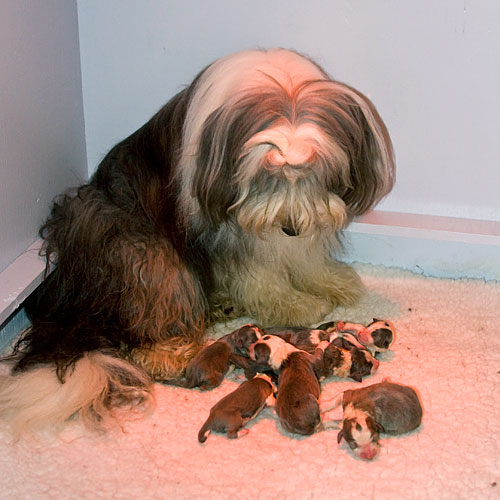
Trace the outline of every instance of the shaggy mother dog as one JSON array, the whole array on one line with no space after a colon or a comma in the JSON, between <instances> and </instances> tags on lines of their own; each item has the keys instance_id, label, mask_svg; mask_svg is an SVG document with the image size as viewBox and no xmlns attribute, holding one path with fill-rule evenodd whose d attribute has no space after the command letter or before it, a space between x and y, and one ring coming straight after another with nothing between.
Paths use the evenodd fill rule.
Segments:
<instances>
[{"instance_id":1,"label":"shaggy mother dog","mask_svg":"<svg viewBox=\"0 0 500 500\"><path fill-rule=\"evenodd\" d=\"M351 268L332 259L331 252L338 247L339 234L352 218L372 208L392 188L394 175L393 151L386 127L371 102L357 90L333 80L315 63L294 51L277 49L247 51L221 58L202 71L189 86L173 97L149 122L110 150L87 185L58 199L41 231L47 261L56 265L31 304L32 327L23 335L10 359L11 373L0 380L0 415L13 423L18 431L60 423L77 412L89 424L101 423L113 408L124 405L144 407L152 400L152 380L178 376L200 346L208 323L225 317L246 314L267 325L307 325L321 320L334 306L354 303L362 291L360 279Z\"/></svg>"}]
</instances>

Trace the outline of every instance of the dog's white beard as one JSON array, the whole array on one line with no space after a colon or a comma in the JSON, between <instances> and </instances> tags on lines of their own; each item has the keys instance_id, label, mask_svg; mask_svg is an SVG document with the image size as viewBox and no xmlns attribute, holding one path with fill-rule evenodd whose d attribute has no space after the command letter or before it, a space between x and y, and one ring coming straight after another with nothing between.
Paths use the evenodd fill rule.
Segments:
<instances>
[{"instance_id":1,"label":"dog's white beard","mask_svg":"<svg viewBox=\"0 0 500 500\"><path fill-rule=\"evenodd\" d=\"M318 197L318 191L313 188L300 190L291 185L289 189L271 193L263 192L257 193L253 196L244 199L238 209L237 214L237 223L245 232L260 235L271 232L276 228L293 229L294 233L305 238L314 237L321 233L332 234L337 232L343 228L347 221L346 208L344 202L336 195L332 193L325 193L323 197ZM233 207L238 206L238 201Z\"/></svg>"},{"instance_id":2,"label":"dog's white beard","mask_svg":"<svg viewBox=\"0 0 500 500\"><path fill-rule=\"evenodd\" d=\"M335 306L352 304L358 299L363 289L360 279L353 269L346 265L331 259L329 245L331 238L291 237L284 235L281 229L275 228L261 237L255 239L252 251L238 262L231 261L221 262L216 267L216 279L220 295L217 300L233 305L237 310L243 310L264 325L310 325L323 319Z\"/></svg>"}]
</instances>

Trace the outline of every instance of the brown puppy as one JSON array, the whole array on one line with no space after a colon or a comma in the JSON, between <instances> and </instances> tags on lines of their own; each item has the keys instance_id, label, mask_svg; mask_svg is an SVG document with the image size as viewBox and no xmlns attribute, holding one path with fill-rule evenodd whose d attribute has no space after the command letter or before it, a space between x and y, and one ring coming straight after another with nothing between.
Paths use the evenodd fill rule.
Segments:
<instances>
[{"instance_id":1,"label":"brown puppy","mask_svg":"<svg viewBox=\"0 0 500 500\"><path fill-rule=\"evenodd\" d=\"M210 431L219 432L227 432L227 437L232 439L237 437L243 433L239 431L247 422L257 416L266 404L270 405L274 404L273 385L270 379L266 374L257 375L251 380L243 382L238 388L223 398L212 407L208 418L201 428L198 434L198 439L200 443L205 442Z\"/></svg>"},{"instance_id":2,"label":"brown puppy","mask_svg":"<svg viewBox=\"0 0 500 500\"><path fill-rule=\"evenodd\" d=\"M231 349L227 343L219 340L204 347L188 364L186 368L184 380L170 379L164 380L163 383L189 389L198 387L202 390L208 390L219 386L228 370L231 353Z\"/></svg>"},{"instance_id":3,"label":"brown puppy","mask_svg":"<svg viewBox=\"0 0 500 500\"><path fill-rule=\"evenodd\" d=\"M231 363L235 363L239 366L241 362L240 359L244 359L243 354L248 353L248 349L250 345L262 336L263 332L256 325L245 325L222 337L215 342L204 347L188 364L186 368L184 380L170 379L165 380L164 383L178 386L186 388L191 388L200 387L201 390L208 390L219 386L228 370Z\"/></svg>"},{"instance_id":4,"label":"brown puppy","mask_svg":"<svg viewBox=\"0 0 500 500\"><path fill-rule=\"evenodd\" d=\"M316 356L298 349L278 336L266 335L250 347L250 358L259 364L269 366L275 371L279 373L277 398L275 408L282 426L289 432L305 435L309 435L315 432L321 424L320 409L319 410L320 385L314 370L314 361L322 355L322 345L317 348Z\"/></svg>"},{"instance_id":5,"label":"brown puppy","mask_svg":"<svg viewBox=\"0 0 500 500\"><path fill-rule=\"evenodd\" d=\"M392 383L387 379L380 383L375 384L356 390L346 390L340 397L336 398L332 408L336 405L342 403L343 409L342 427L337 437L339 444L343 437L350 447L358 457L368 460L375 458L380 451L379 436L381 432L394 435L406 433L417 428L421 422L423 411L418 395L413 388L398 384Z\"/></svg>"}]
</instances>

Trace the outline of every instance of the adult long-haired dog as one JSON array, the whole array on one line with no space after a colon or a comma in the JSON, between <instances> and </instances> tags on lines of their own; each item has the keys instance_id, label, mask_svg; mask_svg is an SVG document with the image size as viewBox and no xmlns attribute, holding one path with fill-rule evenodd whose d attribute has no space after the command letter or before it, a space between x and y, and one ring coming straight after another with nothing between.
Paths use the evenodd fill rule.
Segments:
<instances>
[{"instance_id":1,"label":"adult long-haired dog","mask_svg":"<svg viewBox=\"0 0 500 500\"><path fill-rule=\"evenodd\" d=\"M207 324L224 316L246 314L267 325L309 325L320 320L337 305L354 303L363 289L359 277L352 269L331 257L341 231L353 217L373 207L393 187L394 167L392 148L386 127L369 99L349 86L331 79L320 66L294 51L277 49L247 51L221 58L203 70L190 85L172 98L150 121L110 150L88 183L58 199L41 230L46 258L56 269L45 279L32 309L32 326L16 346L11 376L0 380L0 412L21 429L31 424L45 425L77 411L97 423L113 405L149 401L153 379L179 375L201 344ZM46 397L38 398L39 384L46 386ZM63 390L71 395L71 407L60 395Z\"/></svg>"}]
</instances>

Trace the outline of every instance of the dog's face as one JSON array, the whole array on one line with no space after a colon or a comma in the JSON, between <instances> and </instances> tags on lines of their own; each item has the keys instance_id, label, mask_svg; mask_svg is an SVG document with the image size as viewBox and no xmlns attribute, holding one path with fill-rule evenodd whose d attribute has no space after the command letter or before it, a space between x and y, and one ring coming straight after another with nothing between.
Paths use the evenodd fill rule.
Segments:
<instances>
[{"instance_id":1,"label":"dog's face","mask_svg":"<svg viewBox=\"0 0 500 500\"><path fill-rule=\"evenodd\" d=\"M383 427L375 422L371 416L360 410L347 408L344 413L349 415L343 419L342 428L336 437L339 444L343 438L358 457L366 460L370 460L376 457L380 450L379 433L383 431Z\"/></svg>"},{"instance_id":2,"label":"dog's face","mask_svg":"<svg viewBox=\"0 0 500 500\"><path fill-rule=\"evenodd\" d=\"M394 163L391 142L385 126L369 99L350 87L333 80L316 64L295 52L283 50L242 52L216 61L199 76L192 101L187 112L184 130L184 150L180 160L182 199L186 214L192 214L213 227L225 222L236 224L248 233L275 234L286 237L338 231L354 216L365 212L389 192L393 184Z\"/></svg>"}]
</instances>

